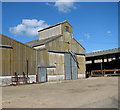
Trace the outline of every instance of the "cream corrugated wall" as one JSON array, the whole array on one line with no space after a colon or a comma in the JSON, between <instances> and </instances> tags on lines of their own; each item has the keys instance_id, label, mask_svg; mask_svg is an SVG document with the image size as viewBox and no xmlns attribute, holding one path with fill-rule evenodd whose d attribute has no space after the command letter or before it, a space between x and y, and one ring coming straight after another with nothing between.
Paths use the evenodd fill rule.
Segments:
<instances>
[{"instance_id":1,"label":"cream corrugated wall","mask_svg":"<svg viewBox=\"0 0 120 110\"><path fill-rule=\"evenodd\" d=\"M6 36L2 36L2 45L11 45L13 49L8 49L2 48L0 49L2 52L2 60L1 58L2 62L1 60L2 64L2 75L6 76L13 75L14 75L15 71L16 72L20 75L22 75L24 71L27 75L27 59L28 61L28 74L32 75L36 74L36 50L33 49L21 43Z\"/></svg>"},{"instance_id":2,"label":"cream corrugated wall","mask_svg":"<svg viewBox=\"0 0 120 110\"><path fill-rule=\"evenodd\" d=\"M79 68L80 67L78 70L78 74L85 74L86 69L85 62L85 56L77 55L77 60L79 64Z\"/></svg>"},{"instance_id":3,"label":"cream corrugated wall","mask_svg":"<svg viewBox=\"0 0 120 110\"><path fill-rule=\"evenodd\" d=\"M61 25L60 25L53 27L49 29L39 32L39 40L45 39L50 37L53 36L60 35L62 31L61 30Z\"/></svg>"},{"instance_id":4,"label":"cream corrugated wall","mask_svg":"<svg viewBox=\"0 0 120 110\"><path fill-rule=\"evenodd\" d=\"M64 54L54 53L49 53L49 62L50 66L56 66L56 69L52 68L54 69L49 69L48 67L47 72L49 75L55 75L53 74L60 75L64 75L65 71L64 73Z\"/></svg>"}]
</instances>

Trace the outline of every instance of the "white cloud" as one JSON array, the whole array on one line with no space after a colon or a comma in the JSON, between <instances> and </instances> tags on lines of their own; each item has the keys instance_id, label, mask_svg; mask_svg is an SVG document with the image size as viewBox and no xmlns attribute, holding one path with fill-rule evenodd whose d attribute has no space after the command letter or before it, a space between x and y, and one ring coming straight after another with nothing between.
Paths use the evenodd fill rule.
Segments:
<instances>
[{"instance_id":1,"label":"white cloud","mask_svg":"<svg viewBox=\"0 0 120 110\"><path fill-rule=\"evenodd\" d=\"M103 50L94 50L91 52L98 52Z\"/></svg>"},{"instance_id":2,"label":"white cloud","mask_svg":"<svg viewBox=\"0 0 120 110\"><path fill-rule=\"evenodd\" d=\"M79 42L83 42L85 40L80 39Z\"/></svg>"},{"instance_id":3,"label":"white cloud","mask_svg":"<svg viewBox=\"0 0 120 110\"><path fill-rule=\"evenodd\" d=\"M107 32L107 35L111 36L112 34L112 33L109 29Z\"/></svg>"},{"instance_id":4,"label":"white cloud","mask_svg":"<svg viewBox=\"0 0 120 110\"><path fill-rule=\"evenodd\" d=\"M50 25L46 24L44 20L39 20L39 21L36 19L23 19L22 22L22 24L18 24L18 25L14 27L10 27L9 30L10 32L16 35L24 34L28 36L34 36L38 35L38 30L42 29L49 26Z\"/></svg>"},{"instance_id":5,"label":"white cloud","mask_svg":"<svg viewBox=\"0 0 120 110\"><path fill-rule=\"evenodd\" d=\"M55 3L55 4L46 3L46 5L51 6L57 7L57 8L59 12L63 12L66 13L71 11L71 9L76 9L78 7L76 7L74 2L77 0L57 0Z\"/></svg>"},{"instance_id":6,"label":"white cloud","mask_svg":"<svg viewBox=\"0 0 120 110\"><path fill-rule=\"evenodd\" d=\"M47 2L45 4L49 6L53 6L51 3Z\"/></svg>"},{"instance_id":7,"label":"white cloud","mask_svg":"<svg viewBox=\"0 0 120 110\"><path fill-rule=\"evenodd\" d=\"M85 33L84 36L87 37L88 40L90 38L90 34L89 33Z\"/></svg>"}]
</instances>

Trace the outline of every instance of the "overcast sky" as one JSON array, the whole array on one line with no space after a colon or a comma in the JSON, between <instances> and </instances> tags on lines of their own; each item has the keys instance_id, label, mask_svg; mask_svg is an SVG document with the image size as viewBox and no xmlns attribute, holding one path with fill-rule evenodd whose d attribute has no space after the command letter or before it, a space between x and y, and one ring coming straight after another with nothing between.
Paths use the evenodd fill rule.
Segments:
<instances>
[{"instance_id":1,"label":"overcast sky","mask_svg":"<svg viewBox=\"0 0 120 110\"><path fill-rule=\"evenodd\" d=\"M112 2L105 2L101 3L87 2L86 3L80 2L72 2L75 0L68 0L71 2L58 2L63 0L59 0L56 2L37 2L39 3L29 2L19 2L13 3L15 2L8 3L6 2L2 3L2 33L12 38L24 43L30 41L38 39L38 33L37 31L41 29L60 22L67 20L73 27L73 37L86 49L86 53L94 52L97 51L110 49L117 48L118 46L118 3Z\"/></svg>"}]
</instances>

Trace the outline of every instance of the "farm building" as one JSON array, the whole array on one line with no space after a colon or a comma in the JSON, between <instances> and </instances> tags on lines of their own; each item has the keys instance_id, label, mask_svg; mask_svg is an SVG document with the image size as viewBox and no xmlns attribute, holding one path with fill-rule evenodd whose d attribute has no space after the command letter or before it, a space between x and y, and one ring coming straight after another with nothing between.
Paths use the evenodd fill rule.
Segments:
<instances>
[{"instance_id":1,"label":"farm building","mask_svg":"<svg viewBox=\"0 0 120 110\"><path fill-rule=\"evenodd\" d=\"M22 43L12 39L13 38L10 38L2 34L0 34L1 43L0 46L0 50L2 54L1 65L2 63L1 70L2 70L0 74L2 75L2 81L0 81L4 84L8 84L11 83L11 77L15 75L15 72L20 76L24 75L23 74L23 72L31 78L31 82L36 80L34 77L35 74L36 76L36 68L37 70L36 61L36 50Z\"/></svg>"},{"instance_id":2,"label":"farm building","mask_svg":"<svg viewBox=\"0 0 120 110\"><path fill-rule=\"evenodd\" d=\"M52 80L69 79L74 79L82 77L85 77L85 73L86 69L85 64L85 50L73 37L73 30L71 25L66 21L62 22L38 31L39 35L39 39L37 40L26 43L29 46L37 50L37 64L39 68L38 71L38 75L39 77L39 72L46 71L47 77L48 75L48 80ZM45 80L44 77L43 80Z\"/></svg>"},{"instance_id":3,"label":"farm building","mask_svg":"<svg viewBox=\"0 0 120 110\"><path fill-rule=\"evenodd\" d=\"M95 52L86 54L86 72L91 76L105 76L103 75L112 76L110 75L115 76L120 75L119 72L120 74L120 48L117 48L113 49L107 50Z\"/></svg>"},{"instance_id":4,"label":"farm building","mask_svg":"<svg viewBox=\"0 0 120 110\"><path fill-rule=\"evenodd\" d=\"M7 81L4 79L9 78L12 76L16 73L19 75L21 75L24 73L29 77L31 82L36 81L41 82L57 80L68 80L80 78L85 78L85 73L86 69L85 62L85 49L72 37L73 33L72 26L66 21L48 27L38 31L39 35L39 39L24 44L10 38L4 35L1 35L2 40L1 44L2 58L2 76L3 82Z\"/></svg>"}]
</instances>

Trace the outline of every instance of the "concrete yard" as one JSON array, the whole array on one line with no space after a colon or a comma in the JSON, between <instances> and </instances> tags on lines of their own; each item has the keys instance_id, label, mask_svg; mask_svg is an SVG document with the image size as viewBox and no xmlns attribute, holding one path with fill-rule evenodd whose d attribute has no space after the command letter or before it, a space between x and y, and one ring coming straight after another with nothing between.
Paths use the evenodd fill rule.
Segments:
<instances>
[{"instance_id":1,"label":"concrete yard","mask_svg":"<svg viewBox=\"0 0 120 110\"><path fill-rule=\"evenodd\" d=\"M11 86L3 87L2 90L3 94L1 95L3 96L2 103L3 108L118 108L118 78L116 77L103 77L99 78L92 78L84 79L70 80L55 82L50 82L39 84L31 84L27 85Z\"/></svg>"}]
</instances>

